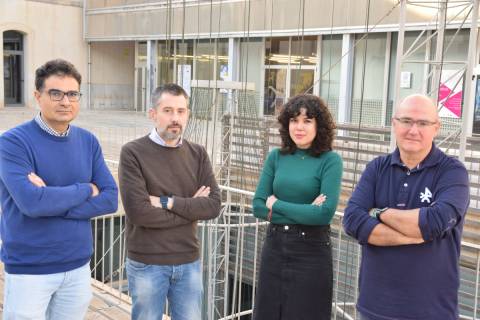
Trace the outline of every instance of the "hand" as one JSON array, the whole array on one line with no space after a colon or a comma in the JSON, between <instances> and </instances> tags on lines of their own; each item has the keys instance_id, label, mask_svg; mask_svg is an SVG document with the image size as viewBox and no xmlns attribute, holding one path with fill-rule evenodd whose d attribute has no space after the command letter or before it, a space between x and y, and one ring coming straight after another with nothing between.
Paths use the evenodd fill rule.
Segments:
<instances>
[{"instance_id":1,"label":"hand","mask_svg":"<svg viewBox=\"0 0 480 320\"><path fill-rule=\"evenodd\" d=\"M46 185L44 181L39 176L32 172L27 176L29 180L34 186L39 187L46 187Z\"/></svg>"},{"instance_id":2,"label":"hand","mask_svg":"<svg viewBox=\"0 0 480 320\"><path fill-rule=\"evenodd\" d=\"M268 197L266 203L267 209L268 207L271 211L272 209L274 204L278 199L273 195L272 195Z\"/></svg>"},{"instance_id":3,"label":"hand","mask_svg":"<svg viewBox=\"0 0 480 320\"><path fill-rule=\"evenodd\" d=\"M90 185L92 189L92 195L90 196L94 197L98 196L100 192L98 188L95 184L91 183L90 184Z\"/></svg>"},{"instance_id":4,"label":"hand","mask_svg":"<svg viewBox=\"0 0 480 320\"><path fill-rule=\"evenodd\" d=\"M321 205L324 203L327 197L325 195L321 194L320 195L316 197L312 203L312 205L320 206Z\"/></svg>"},{"instance_id":5,"label":"hand","mask_svg":"<svg viewBox=\"0 0 480 320\"><path fill-rule=\"evenodd\" d=\"M162 207L160 201L160 197L155 196L151 196L150 194L149 198L150 198L151 205L155 207Z\"/></svg>"},{"instance_id":6,"label":"hand","mask_svg":"<svg viewBox=\"0 0 480 320\"><path fill-rule=\"evenodd\" d=\"M193 197L193 198L202 197L208 197L210 192L210 187L206 186L201 186L196 192Z\"/></svg>"}]
</instances>

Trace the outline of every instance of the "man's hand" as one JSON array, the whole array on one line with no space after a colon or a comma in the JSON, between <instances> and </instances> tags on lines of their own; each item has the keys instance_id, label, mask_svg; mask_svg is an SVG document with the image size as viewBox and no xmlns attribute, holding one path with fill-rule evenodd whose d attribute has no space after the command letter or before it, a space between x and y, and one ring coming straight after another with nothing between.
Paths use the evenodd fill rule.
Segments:
<instances>
[{"instance_id":1,"label":"man's hand","mask_svg":"<svg viewBox=\"0 0 480 320\"><path fill-rule=\"evenodd\" d=\"M193 197L193 198L200 197L208 197L210 193L210 187L206 186L201 186L196 192Z\"/></svg>"},{"instance_id":2,"label":"man's hand","mask_svg":"<svg viewBox=\"0 0 480 320\"><path fill-rule=\"evenodd\" d=\"M150 199L151 205L155 207L161 207L160 198L160 197L150 195L149 197Z\"/></svg>"},{"instance_id":3,"label":"man's hand","mask_svg":"<svg viewBox=\"0 0 480 320\"><path fill-rule=\"evenodd\" d=\"M29 175L28 173L28 178L31 183L37 187L46 187L46 185L44 181L39 176L32 172Z\"/></svg>"},{"instance_id":4,"label":"man's hand","mask_svg":"<svg viewBox=\"0 0 480 320\"><path fill-rule=\"evenodd\" d=\"M325 195L321 194L316 198L315 198L313 202L312 201L312 205L320 206L321 205L324 203L327 197Z\"/></svg>"},{"instance_id":5,"label":"man's hand","mask_svg":"<svg viewBox=\"0 0 480 320\"><path fill-rule=\"evenodd\" d=\"M277 198L273 195L272 195L267 198L266 205L268 209L272 210L274 204L277 200Z\"/></svg>"},{"instance_id":6,"label":"man's hand","mask_svg":"<svg viewBox=\"0 0 480 320\"><path fill-rule=\"evenodd\" d=\"M90 184L90 185L92 189L92 193L91 197L95 197L95 196L99 195L100 192L98 188L95 184L91 183Z\"/></svg>"}]
</instances>

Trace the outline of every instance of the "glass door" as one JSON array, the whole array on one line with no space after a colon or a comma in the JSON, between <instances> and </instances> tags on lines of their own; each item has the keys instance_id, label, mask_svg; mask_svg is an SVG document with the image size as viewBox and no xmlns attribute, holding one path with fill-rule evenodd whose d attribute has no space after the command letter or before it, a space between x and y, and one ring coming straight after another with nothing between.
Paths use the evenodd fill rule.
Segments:
<instances>
[{"instance_id":1,"label":"glass door","mask_svg":"<svg viewBox=\"0 0 480 320\"><path fill-rule=\"evenodd\" d=\"M147 110L146 87L147 80L146 75L147 77L146 67L140 67L135 69L135 75L135 110L138 111L144 112Z\"/></svg>"},{"instance_id":2,"label":"glass door","mask_svg":"<svg viewBox=\"0 0 480 320\"><path fill-rule=\"evenodd\" d=\"M290 82L290 93L289 97L295 96L299 94L306 94L304 93L312 94L313 90L315 75L315 68L310 68L308 69L291 69Z\"/></svg>"},{"instance_id":3,"label":"glass door","mask_svg":"<svg viewBox=\"0 0 480 320\"><path fill-rule=\"evenodd\" d=\"M286 102L287 84L287 68L280 68L278 69L265 69L265 78L264 101L264 115L272 115L277 114L282 105Z\"/></svg>"},{"instance_id":4,"label":"glass door","mask_svg":"<svg viewBox=\"0 0 480 320\"><path fill-rule=\"evenodd\" d=\"M16 105L20 106L23 102L22 100L23 94L23 68L22 64L23 58L23 38L22 34L16 31L5 31L3 34L3 56L4 72L3 76L4 84L4 97L6 105Z\"/></svg>"}]
</instances>

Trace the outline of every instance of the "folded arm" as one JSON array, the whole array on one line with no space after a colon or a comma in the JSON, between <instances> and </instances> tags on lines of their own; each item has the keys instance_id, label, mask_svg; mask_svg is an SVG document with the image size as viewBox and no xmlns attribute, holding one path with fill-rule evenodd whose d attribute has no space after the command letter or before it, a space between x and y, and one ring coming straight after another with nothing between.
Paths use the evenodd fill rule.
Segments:
<instances>
[{"instance_id":1,"label":"folded arm","mask_svg":"<svg viewBox=\"0 0 480 320\"><path fill-rule=\"evenodd\" d=\"M114 179L105 163L101 149L101 147L95 139L95 142L93 156L94 154L93 162L92 183L98 190L98 195L88 198L88 200L68 211L65 217L72 219L87 219L106 214L116 212L118 207L118 189Z\"/></svg>"},{"instance_id":2,"label":"folded arm","mask_svg":"<svg viewBox=\"0 0 480 320\"><path fill-rule=\"evenodd\" d=\"M196 194L191 197L185 197L173 196L173 203L171 211L186 219L193 221L215 219L220 213L221 205L220 194L220 190L217 184L208 155L204 149L202 153L201 166L199 177L200 188ZM202 191L202 187L208 188L208 193L205 195ZM199 196L199 191L202 196Z\"/></svg>"},{"instance_id":3,"label":"folded arm","mask_svg":"<svg viewBox=\"0 0 480 320\"><path fill-rule=\"evenodd\" d=\"M332 218L335 213L337 206L341 189L341 183L343 168L341 158L337 156L329 158L317 176L321 181L321 187L318 194L326 196L319 206L315 199L312 203L305 204L301 204L284 201L280 199L274 202L272 207L274 216L279 215L286 217L292 220L297 224L314 225L325 225L330 223Z\"/></svg>"},{"instance_id":4,"label":"folded arm","mask_svg":"<svg viewBox=\"0 0 480 320\"><path fill-rule=\"evenodd\" d=\"M344 213L343 224L346 233L359 241L361 245L369 244L379 246L393 246L415 244L423 242L421 238L413 236L408 236L377 220L369 215L369 210L376 205L375 193L376 179L376 166L375 161L371 161L367 166L349 201ZM382 221L386 211L381 215Z\"/></svg>"},{"instance_id":5,"label":"folded arm","mask_svg":"<svg viewBox=\"0 0 480 320\"><path fill-rule=\"evenodd\" d=\"M92 194L92 186L88 183L77 183L66 186L51 186L39 187L33 184L28 177L30 173L35 172L34 168L33 161L20 141L11 136L2 135L0 138L0 178L3 182L16 205L22 213L30 217L64 216L67 211L85 202Z\"/></svg>"},{"instance_id":6,"label":"folded arm","mask_svg":"<svg viewBox=\"0 0 480 320\"><path fill-rule=\"evenodd\" d=\"M147 190L145 179L142 174L139 163L132 152L128 149L124 147L121 151L119 169L119 178L120 192L124 208L128 219L132 224L149 228L170 228L191 223L191 221L180 216L169 210L152 205L149 194Z\"/></svg>"}]
</instances>

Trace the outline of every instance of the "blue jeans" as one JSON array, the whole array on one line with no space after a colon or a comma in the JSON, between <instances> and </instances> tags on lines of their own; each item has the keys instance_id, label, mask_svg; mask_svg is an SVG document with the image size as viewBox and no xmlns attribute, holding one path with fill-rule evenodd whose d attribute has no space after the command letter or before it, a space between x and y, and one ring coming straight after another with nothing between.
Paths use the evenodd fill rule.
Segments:
<instances>
[{"instance_id":1,"label":"blue jeans","mask_svg":"<svg viewBox=\"0 0 480 320\"><path fill-rule=\"evenodd\" d=\"M3 319L6 320L62 320L66 319L73 320L79 320L84 319L86 313L92 297L91 286L90 287L91 280L89 263L79 268L66 272L52 274L38 275L12 274L5 273L4 302Z\"/></svg>"},{"instance_id":2,"label":"blue jeans","mask_svg":"<svg viewBox=\"0 0 480 320\"><path fill-rule=\"evenodd\" d=\"M164 312L166 298L168 301L172 320L201 320L202 281L201 266L199 259L195 262L179 265L150 265L135 261L127 258L126 265L129 289L133 304L132 309L132 320L154 320L161 319Z\"/></svg>"}]
</instances>

